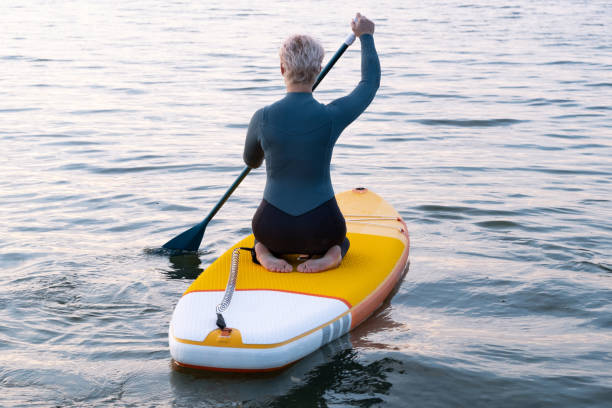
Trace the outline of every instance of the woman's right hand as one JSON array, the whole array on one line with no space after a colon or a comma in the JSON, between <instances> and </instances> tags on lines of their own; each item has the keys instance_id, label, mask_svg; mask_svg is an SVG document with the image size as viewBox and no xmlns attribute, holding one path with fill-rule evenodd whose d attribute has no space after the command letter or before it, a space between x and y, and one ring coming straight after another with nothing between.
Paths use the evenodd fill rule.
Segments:
<instances>
[{"instance_id":1,"label":"woman's right hand","mask_svg":"<svg viewBox=\"0 0 612 408\"><path fill-rule=\"evenodd\" d=\"M367 17L363 16L359 13L357 13L355 19L351 23L351 28L356 37L360 37L363 34L373 34L375 29L375 24L370 20Z\"/></svg>"}]
</instances>

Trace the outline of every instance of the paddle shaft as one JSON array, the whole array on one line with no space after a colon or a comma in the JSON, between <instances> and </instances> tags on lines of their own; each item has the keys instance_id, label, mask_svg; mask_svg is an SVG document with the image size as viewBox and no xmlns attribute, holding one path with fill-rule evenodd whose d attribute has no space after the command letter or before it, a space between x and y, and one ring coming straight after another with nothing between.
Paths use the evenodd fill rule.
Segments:
<instances>
[{"instance_id":1,"label":"paddle shaft","mask_svg":"<svg viewBox=\"0 0 612 408\"><path fill-rule=\"evenodd\" d=\"M336 62L343 54L345 52L349 45L345 43L342 44L342 45L334 55L332 58L318 76L312 88L313 92L321 81L331 69Z\"/></svg>"},{"instance_id":2,"label":"paddle shaft","mask_svg":"<svg viewBox=\"0 0 612 408\"><path fill-rule=\"evenodd\" d=\"M312 88L312 92L316 89L318 85L331 69L348 48L355 40L355 34L351 33L323 69L319 74Z\"/></svg>"},{"instance_id":3,"label":"paddle shaft","mask_svg":"<svg viewBox=\"0 0 612 408\"><path fill-rule=\"evenodd\" d=\"M234 182L215 206L208 215L203 222L203 223L207 224L216 214L228 199L234 191L242 181L248 174L253 168L246 166Z\"/></svg>"}]
</instances>

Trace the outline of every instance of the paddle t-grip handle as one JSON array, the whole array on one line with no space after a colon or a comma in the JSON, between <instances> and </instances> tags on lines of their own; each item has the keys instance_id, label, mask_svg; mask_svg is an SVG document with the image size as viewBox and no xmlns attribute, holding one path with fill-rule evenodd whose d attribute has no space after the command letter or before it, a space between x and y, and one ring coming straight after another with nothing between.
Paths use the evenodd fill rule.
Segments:
<instances>
[{"instance_id":1,"label":"paddle t-grip handle","mask_svg":"<svg viewBox=\"0 0 612 408\"><path fill-rule=\"evenodd\" d=\"M353 32L349 34L345 40L344 43L345 44L348 46L352 45L356 38L355 34ZM356 23L358 22L358 18L356 17L352 20Z\"/></svg>"}]
</instances>

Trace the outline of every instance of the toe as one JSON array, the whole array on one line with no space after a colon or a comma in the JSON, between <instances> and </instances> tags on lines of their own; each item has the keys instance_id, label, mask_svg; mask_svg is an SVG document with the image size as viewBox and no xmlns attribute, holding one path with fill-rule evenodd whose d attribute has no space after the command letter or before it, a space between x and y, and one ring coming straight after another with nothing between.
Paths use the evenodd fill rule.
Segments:
<instances>
[{"instance_id":1,"label":"toe","mask_svg":"<svg viewBox=\"0 0 612 408\"><path fill-rule=\"evenodd\" d=\"M311 262L310 261L306 261L306 262L301 265L303 265L303 269L302 272L308 273L312 272Z\"/></svg>"},{"instance_id":2,"label":"toe","mask_svg":"<svg viewBox=\"0 0 612 408\"><path fill-rule=\"evenodd\" d=\"M285 261L278 261L274 266L274 271L277 272L285 273L293 271L292 270L292 266L288 263Z\"/></svg>"}]
</instances>

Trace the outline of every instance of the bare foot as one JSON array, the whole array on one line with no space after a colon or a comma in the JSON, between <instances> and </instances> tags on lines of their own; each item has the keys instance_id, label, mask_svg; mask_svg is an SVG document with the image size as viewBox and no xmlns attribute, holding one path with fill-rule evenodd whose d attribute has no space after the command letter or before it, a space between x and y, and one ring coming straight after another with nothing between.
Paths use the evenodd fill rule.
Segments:
<instances>
[{"instance_id":1,"label":"bare foot","mask_svg":"<svg viewBox=\"0 0 612 408\"><path fill-rule=\"evenodd\" d=\"M293 267L286 260L276 257L262 244L258 242L255 246L256 258L264 268L270 271L277 272L282 272L284 273L293 271Z\"/></svg>"},{"instance_id":2,"label":"bare foot","mask_svg":"<svg viewBox=\"0 0 612 408\"><path fill-rule=\"evenodd\" d=\"M312 273L319 272L335 268L340 265L342 258L341 254L341 250L339 246L335 245L327 251L323 257L315 259L310 259L304 262L297 266L297 270L300 272Z\"/></svg>"}]
</instances>

